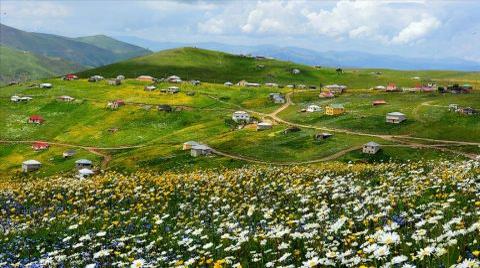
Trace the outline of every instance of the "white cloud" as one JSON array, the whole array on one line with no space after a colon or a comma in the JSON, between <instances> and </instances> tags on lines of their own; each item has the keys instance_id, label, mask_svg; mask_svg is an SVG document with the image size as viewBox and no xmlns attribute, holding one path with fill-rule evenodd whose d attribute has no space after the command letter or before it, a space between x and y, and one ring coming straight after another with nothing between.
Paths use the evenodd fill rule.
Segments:
<instances>
[{"instance_id":1,"label":"white cloud","mask_svg":"<svg viewBox=\"0 0 480 268\"><path fill-rule=\"evenodd\" d=\"M202 22L198 23L198 27L200 32L210 34L222 34L224 31L224 27L225 23L224 23L223 19L212 18L204 22Z\"/></svg>"},{"instance_id":2,"label":"white cloud","mask_svg":"<svg viewBox=\"0 0 480 268\"><path fill-rule=\"evenodd\" d=\"M408 26L401 30L392 40L393 43L402 44L406 44L419 39L423 37L430 32L440 26L440 21L434 17L428 15L424 15L420 21L411 22Z\"/></svg>"},{"instance_id":3,"label":"white cloud","mask_svg":"<svg viewBox=\"0 0 480 268\"><path fill-rule=\"evenodd\" d=\"M70 9L66 6L58 2L44 2L40 1L32 2L20 2L2 1L2 4L0 5L0 9L2 13L11 18L26 19L35 19L62 18L66 17L71 14Z\"/></svg>"}]
</instances>

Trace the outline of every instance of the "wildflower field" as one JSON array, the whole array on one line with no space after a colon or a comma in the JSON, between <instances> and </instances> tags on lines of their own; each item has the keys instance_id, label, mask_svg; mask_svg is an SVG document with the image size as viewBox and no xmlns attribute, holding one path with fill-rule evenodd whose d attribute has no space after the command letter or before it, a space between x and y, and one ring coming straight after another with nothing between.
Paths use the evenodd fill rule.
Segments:
<instances>
[{"instance_id":1,"label":"wildflower field","mask_svg":"<svg viewBox=\"0 0 480 268\"><path fill-rule=\"evenodd\" d=\"M155 174L143 170L129 175L109 172L84 180L66 177L55 177L33 180L4 180L0 185L0 267L245 267L459 267L479 267L480 260L480 163L474 161L454 162L425 161L419 162L368 164L351 164L329 163L315 167L271 167L251 166L235 169Z\"/></svg>"}]
</instances>

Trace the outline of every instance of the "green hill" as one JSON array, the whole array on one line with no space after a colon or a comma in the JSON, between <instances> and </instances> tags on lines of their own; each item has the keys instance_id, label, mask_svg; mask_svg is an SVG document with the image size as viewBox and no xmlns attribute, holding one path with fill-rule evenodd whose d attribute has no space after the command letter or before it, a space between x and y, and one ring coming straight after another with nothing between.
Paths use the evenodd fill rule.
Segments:
<instances>
[{"instance_id":1,"label":"green hill","mask_svg":"<svg viewBox=\"0 0 480 268\"><path fill-rule=\"evenodd\" d=\"M59 59L41 56L30 52L16 50L2 45L0 45L0 85L13 80L22 81L35 79L63 74L78 71L85 68L79 64L78 64Z\"/></svg>"},{"instance_id":2,"label":"green hill","mask_svg":"<svg viewBox=\"0 0 480 268\"><path fill-rule=\"evenodd\" d=\"M131 57L144 55L150 52L147 50L142 50L137 47L131 46L135 49L129 49L130 46L121 42L112 39L107 42L92 42L99 38L87 38L88 41L82 41L71 38L56 35L39 33L26 32L4 25L0 24L0 34L1 32L0 44L20 50L32 52L36 54L49 57L60 58L86 66L100 66ZM115 48L123 46L123 50L114 50L112 51L107 48L112 46L113 43ZM98 46L90 43L102 43Z\"/></svg>"},{"instance_id":3,"label":"green hill","mask_svg":"<svg viewBox=\"0 0 480 268\"><path fill-rule=\"evenodd\" d=\"M258 59L215 51L188 47L163 51L81 72L79 75L83 77L98 74L108 77L113 77L119 74L132 78L142 75L150 75L160 78L175 74L185 80L196 79L203 81L221 83L228 81L235 82L244 79L250 82L275 82L285 84L293 83L315 85L335 83L344 84L353 88L367 88L379 85L384 85L390 82L395 82L401 86L412 86L420 81L411 78L419 75L424 82L432 79L443 80L453 79L458 80L474 80L470 83L476 83L480 74L454 71L403 71L372 69L349 69L338 75L335 69L329 68L317 69L313 67L289 62L270 59ZM292 74L293 68L300 69L300 74Z\"/></svg>"},{"instance_id":4,"label":"green hill","mask_svg":"<svg viewBox=\"0 0 480 268\"><path fill-rule=\"evenodd\" d=\"M151 51L138 46L119 41L110 37L103 35L96 35L94 36L90 36L75 38L75 40L108 50L112 52L116 55L118 60L131 58L149 54L151 53Z\"/></svg>"}]
</instances>

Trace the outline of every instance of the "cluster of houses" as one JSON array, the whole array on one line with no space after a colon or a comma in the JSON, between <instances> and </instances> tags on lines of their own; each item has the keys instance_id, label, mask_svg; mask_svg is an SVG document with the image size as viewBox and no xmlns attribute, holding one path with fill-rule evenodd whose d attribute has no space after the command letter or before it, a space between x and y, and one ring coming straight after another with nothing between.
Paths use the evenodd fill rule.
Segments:
<instances>
[{"instance_id":1,"label":"cluster of houses","mask_svg":"<svg viewBox=\"0 0 480 268\"><path fill-rule=\"evenodd\" d=\"M473 115L480 114L480 111L477 110L471 107L464 107L460 106L457 104L450 104L449 106L449 110L453 112L465 115Z\"/></svg>"},{"instance_id":2,"label":"cluster of houses","mask_svg":"<svg viewBox=\"0 0 480 268\"><path fill-rule=\"evenodd\" d=\"M379 85L372 88L374 90L389 92L426 92L426 93L438 91L442 93L446 93L449 92L454 94L461 93L468 93L473 90L473 86L469 84L459 85L457 84L449 85L446 87L442 86L438 86L434 83L428 83L422 84L418 83L413 87L400 87L393 83L388 83L387 86Z\"/></svg>"},{"instance_id":3,"label":"cluster of houses","mask_svg":"<svg viewBox=\"0 0 480 268\"><path fill-rule=\"evenodd\" d=\"M76 177L84 178L96 173L92 170L93 166L93 161L86 159L79 159L75 161L75 167L78 173ZM22 162L22 172L26 173L36 171L42 167L42 163L33 159ZM32 144L32 148L35 150L41 150L48 149L49 146L48 143L39 141ZM68 150L62 153L63 158L70 158L76 154L76 150Z\"/></svg>"}]
</instances>

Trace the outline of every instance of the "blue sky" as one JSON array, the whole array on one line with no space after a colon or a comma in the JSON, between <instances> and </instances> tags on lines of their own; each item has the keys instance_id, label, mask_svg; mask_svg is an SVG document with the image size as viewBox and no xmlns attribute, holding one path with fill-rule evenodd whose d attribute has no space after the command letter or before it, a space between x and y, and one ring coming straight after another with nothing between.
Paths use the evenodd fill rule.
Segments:
<instances>
[{"instance_id":1,"label":"blue sky","mask_svg":"<svg viewBox=\"0 0 480 268\"><path fill-rule=\"evenodd\" d=\"M396 54L404 56L445 58L454 57L480 62L480 1L427 1L415 0L397 1L393 0L373 1L199 1L192 0L186 1L2 1L0 6L1 12L1 23L28 31L34 31L64 35L73 37L86 35L103 34L114 36L131 36L163 42L218 42L230 44L249 45L273 44L280 46L297 46L321 51L330 50L353 50L381 54Z\"/></svg>"}]
</instances>

